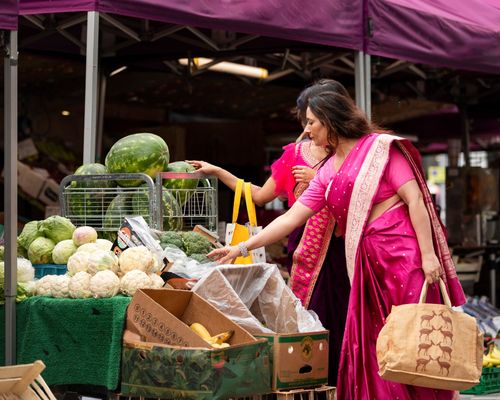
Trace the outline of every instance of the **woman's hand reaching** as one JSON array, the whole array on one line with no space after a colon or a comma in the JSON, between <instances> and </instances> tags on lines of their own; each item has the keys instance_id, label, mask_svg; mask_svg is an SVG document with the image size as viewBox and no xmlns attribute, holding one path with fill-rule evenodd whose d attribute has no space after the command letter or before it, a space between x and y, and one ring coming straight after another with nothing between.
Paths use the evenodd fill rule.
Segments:
<instances>
[{"instance_id":1,"label":"woman's hand reaching","mask_svg":"<svg viewBox=\"0 0 500 400\"><path fill-rule=\"evenodd\" d=\"M218 167L209 163L204 161L190 160L186 160L187 164L188 163L197 169L197 172L203 173L209 175L216 175L216 173L218 169Z\"/></svg>"},{"instance_id":2,"label":"woman's hand reaching","mask_svg":"<svg viewBox=\"0 0 500 400\"><path fill-rule=\"evenodd\" d=\"M298 182L308 183L315 177L316 173L317 172L313 169L305 166L293 166L292 169L292 173L297 183Z\"/></svg>"},{"instance_id":3,"label":"woman's hand reaching","mask_svg":"<svg viewBox=\"0 0 500 400\"><path fill-rule=\"evenodd\" d=\"M228 246L216 249L211 252L206 256L216 261L220 264L230 264L234 262L235 258L241 255L241 252L238 246Z\"/></svg>"},{"instance_id":4,"label":"woman's hand reaching","mask_svg":"<svg viewBox=\"0 0 500 400\"><path fill-rule=\"evenodd\" d=\"M422 268L424 272L426 281L430 284L438 282L441 274L441 266L437 257L434 253L422 256Z\"/></svg>"}]
</instances>

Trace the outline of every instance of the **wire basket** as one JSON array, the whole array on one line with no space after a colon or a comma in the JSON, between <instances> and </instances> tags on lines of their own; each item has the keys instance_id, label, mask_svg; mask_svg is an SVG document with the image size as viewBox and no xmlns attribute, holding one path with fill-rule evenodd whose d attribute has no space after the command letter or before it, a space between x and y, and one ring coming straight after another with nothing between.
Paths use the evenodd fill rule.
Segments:
<instances>
[{"instance_id":1,"label":"wire basket","mask_svg":"<svg viewBox=\"0 0 500 400\"><path fill-rule=\"evenodd\" d=\"M157 218L155 189L153 180L146 174L139 173L135 174L110 174L88 175L68 175L61 181L59 196L62 216L71 220L75 226L91 226L97 231L115 235L126 217L139 215L143 217L151 228L158 228ZM118 180L122 186L117 186ZM125 185L135 185L129 187Z\"/></svg>"},{"instance_id":2,"label":"wire basket","mask_svg":"<svg viewBox=\"0 0 500 400\"><path fill-rule=\"evenodd\" d=\"M217 178L212 176L199 173L190 173L162 172L157 174L156 183L156 193L157 199L166 195L173 198L178 206L173 211L165 207L158 207L158 225L160 230L176 230L176 226L181 225L181 230L192 230L196 225L200 225L213 232L217 232L218 218L218 208L217 199L218 193L217 182ZM170 215L165 215L165 211L168 211Z\"/></svg>"}]
</instances>

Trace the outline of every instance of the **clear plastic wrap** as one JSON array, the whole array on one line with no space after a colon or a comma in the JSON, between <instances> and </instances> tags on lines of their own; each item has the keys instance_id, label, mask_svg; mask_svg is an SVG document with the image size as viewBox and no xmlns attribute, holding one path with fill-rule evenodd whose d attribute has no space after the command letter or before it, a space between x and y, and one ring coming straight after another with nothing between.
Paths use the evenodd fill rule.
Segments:
<instances>
[{"instance_id":1,"label":"clear plastic wrap","mask_svg":"<svg viewBox=\"0 0 500 400\"><path fill-rule=\"evenodd\" d=\"M247 265L226 265L213 268L199 280L192 290L210 302L227 316L244 328L253 333L295 333L325 330L315 313L305 309L284 281L276 265L263 263Z\"/></svg>"}]
</instances>

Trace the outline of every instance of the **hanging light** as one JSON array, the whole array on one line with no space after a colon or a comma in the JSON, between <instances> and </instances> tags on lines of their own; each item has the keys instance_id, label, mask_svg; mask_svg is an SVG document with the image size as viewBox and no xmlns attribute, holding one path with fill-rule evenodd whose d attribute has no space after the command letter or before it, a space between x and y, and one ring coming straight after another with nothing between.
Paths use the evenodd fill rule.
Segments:
<instances>
[{"instance_id":1,"label":"hanging light","mask_svg":"<svg viewBox=\"0 0 500 400\"><path fill-rule=\"evenodd\" d=\"M214 63L214 64L207 67L206 68L213 71L228 73L245 76L258 79L263 79L267 78L269 74L267 69L258 67L250 66L242 64L235 63L223 61L223 62ZM201 69L206 65L214 62L214 59L204 58L193 58L192 61L196 68ZM177 60L181 65L186 66L189 64L189 59L185 58Z\"/></svg>"},{"instance_id":2,"label":"hanging light","mask_svg":"<svg viewBox=\"0 0 500 400\"><path fill-rule=\"evenodd\" d=\"M112 71L109 75L109 77L111 77L120 73L121 72L122 72L128 68L125 64L124 66L122 66Z\"/></svg>"}]
</instances>

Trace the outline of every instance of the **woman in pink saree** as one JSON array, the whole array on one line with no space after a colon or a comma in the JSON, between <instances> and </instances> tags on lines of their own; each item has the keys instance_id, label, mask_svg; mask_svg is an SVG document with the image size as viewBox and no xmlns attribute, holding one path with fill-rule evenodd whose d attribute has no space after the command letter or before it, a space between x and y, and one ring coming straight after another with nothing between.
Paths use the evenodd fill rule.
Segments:
<instances>
[{"instance_id":1,"label":"woman in pink saree","mask_svg":"<svg viewBox=\"0 0 500 400\"><path fill-rule=\"evenodd\" d=\"M335 235L344 237L347 272L351 286L347 318L341 354L337 387L337 398L346 400L357 399L453 399L456 392L404 385L379 378L375 347L378 334L393 305L417 302L425 278L430 284L427 302L441 303L439 290L435 284L440 276L444 280L453 305L463 304L465 298L448 251L444 229L437 216L423 175L418 151L407 141L389 134L373 133L375 129L349 97L329 91L310 98L307 113L309 136L318 144L332 145L336 154L320 171L296 204L285 214L274 221L259 234L251 238L243 245L219 249L211 253L224 263L250 249L271 243L326 205L335 220Z\"/></svg>"},{"instance_id":2,"label":"woman in pink saree","mask_svg":"<svg viewBox=\"0 0 500 400\"><path fill-rule=\"evenodd\" d=\"M342 237L336 237L332 235L335 222L330 213L329 209L325 206L303 224L299 225L289 233L287 246L288 262L287 268L290 274L289 286L305 307L315 311L325 328L330 330L329 377L329 385L336 385L339 360L345 325L350 287L345 265L344 241ZM289 208L293 206L319 170L330 158L332 149L318 144L308 138L306 129L296 142L286 145L280 158L271 165L271 176L262 187L252 185L252 198L256 204L262 205L278 197L287 199ZM348 97L348 92L339 82L332 80L320 80L315 84L303 90L297 100L297 117L305 126L308 98L324 91L334 91ZM226 170L202 161L188 161L201 172L216 176L232 190L236 187L237 178Z\"/></svg>"}]
</instances>

